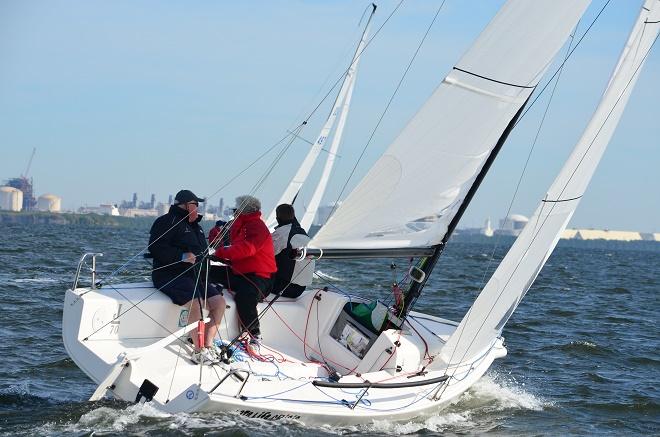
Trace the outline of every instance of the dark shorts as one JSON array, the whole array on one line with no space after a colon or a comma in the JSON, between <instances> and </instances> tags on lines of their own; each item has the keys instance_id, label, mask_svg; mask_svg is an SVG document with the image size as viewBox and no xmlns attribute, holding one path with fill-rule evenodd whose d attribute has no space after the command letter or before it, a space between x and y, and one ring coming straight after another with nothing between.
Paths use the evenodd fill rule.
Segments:
<instances>
[{"instance_id":1,"label":"dark shorts","mask_svg":"<svg viewBox=\"0 0 660 437\"><path fill-rule=\"evenodd\" d=\"M182 306L190 302L193 298L201 297L201 299L214 297L221 294L219 290L212 284L208 284L208 289L205 288L203 284L199 283L197 285L197 292L194 294L195 284L196 282L194 278L182 276L174 279L165 284L161 287L157 287L171 299L174 304Z\"/></svg>"}]
</instances>

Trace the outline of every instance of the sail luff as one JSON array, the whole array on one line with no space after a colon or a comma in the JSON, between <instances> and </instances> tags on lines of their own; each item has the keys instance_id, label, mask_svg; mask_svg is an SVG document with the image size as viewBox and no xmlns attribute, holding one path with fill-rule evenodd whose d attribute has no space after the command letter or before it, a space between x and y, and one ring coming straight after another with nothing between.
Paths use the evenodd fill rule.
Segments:
<instances>
[{"instance_id":1,"label":"sail luff","mask_svg":"<svg viewBox=\"0 0 660 437\"><path fill-rule=\"evenodd\" d=\"M348 93L352 92L351 87L353 80L355 69L354 67L364 49L363 41L366 33L376 9L374 6L366 25L359 43L355 51L349 67L345 75L331 111L313 145L292 179L266 220L267 227L272 230L276 225L276 206L282 204L292 204L308 177L336 120Z\"/></svg>"},{"instance_id":2,"label":"sail luff","mask_svg":"<svg viewBox=\"0 0 660 437\"><path fill-rule=\"evenodd\" d=\"M657 22L660 17L660 0L647 0L634 26L597 109L573 151L532 217L478 297L442 350L441 355L443 362L453 364L468 360L478 355L488 348L498 336L548 259L572 216L597 166L618 123L650 48L657 37L660 26Z\"/></svg>"},{"instance_id":3,"label":"sail luff","mask_svg":"<svg viewBox=\"0 0 660 437\"><path fill-rule=\"evenodd\" d=\"M527 99L587 7L589 1L555 0L509 0L445 78L429 99L313 239L311 246L326 249L384 247L430 247L440 244L507 125Z\"/></svg>"}]
</instances>

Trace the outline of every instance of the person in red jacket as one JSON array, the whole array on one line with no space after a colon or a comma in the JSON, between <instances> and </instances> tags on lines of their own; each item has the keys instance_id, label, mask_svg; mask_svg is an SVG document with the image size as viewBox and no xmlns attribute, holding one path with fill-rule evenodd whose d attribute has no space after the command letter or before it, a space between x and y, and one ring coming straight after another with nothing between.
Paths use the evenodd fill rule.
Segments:
<instances>
[{"instance_id":1,"label":"person in red jacket","mask_svg":"<svg viewBox=\"0 0 660 437\"><path fill-rule=\"evenodd\" d=\"M229 240L230 241L228 229L231 227L227 226L227 222L222 220L218 220L213 228L209 232L208 237L209 245L216 245L214 246L223 245L230 245Z\"/></svg>"},{"instance_id":2,"label":"person in red jacket","mask_svg":"<svg viewBox=\"0 0 660 437\"><path fill-rule=\"evenodd\" d=\"M272 276L277 270L274 253L272 237L266 225L261 218L261 204L257 198L247 195L236 197L236 207L235 218L230 229L230 245L217 248L214 254L218 258L229 261L231 268L221 267L214 270L212 280L220 283L227 288L234 291L239 319L244 328L251 336L251 346L258 348L261 341L261 333L257 310L257 303L262 300L270 293L272 286Z\"/></svg>"}]
</instances>

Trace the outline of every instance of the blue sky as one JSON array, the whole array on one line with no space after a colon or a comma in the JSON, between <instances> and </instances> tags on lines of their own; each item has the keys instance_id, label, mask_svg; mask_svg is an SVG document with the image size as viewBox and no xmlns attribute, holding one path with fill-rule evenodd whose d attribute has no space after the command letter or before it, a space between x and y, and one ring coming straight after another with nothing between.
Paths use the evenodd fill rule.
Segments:
<instances>
[{"instance_id":1,"label":"blue sky","mask_svg":"<svg viewBox=\"0 0 660 437\"><path fill-rule=\"evenodd\" d=\"M145 201L152 192L162 201L183 186L208 197L309 114L349 61L360 31L357 23L368 2L344 1L183 2L167 1L71 1L35 2L6 0L0 3L0 180L22 174L33 146L38 149L31 170L37 194L58 194L67 208L129 199L134 191ZM660 127L658 121L660 57L656 46L649 58L618 129L570 226L649 231L659 231L658 172ZM581 134L595 107L642 2L631 0L613 0L566 66L512 211L529 216ZM406 1L363 54L343 145L326 201L335 200L441 1ZM501 5L502 1L448 0L349 185L353 187L429 95ZM466 214L460 226L479 226L487 216L495 221L505 215L547 99L543 96L510 138ZM294 143L257 194L268 211L307 152L305 142ZM221 195L227 201L249 190L274 158L273 153L210 200L215 204ZM331 102L327 100L303 132L303 137L314 139ZM398 2L380 1L373 29L379 28ZM605 1L595 0L583 19L577 33L582 33Z\"/></svg>"}]
</instances>

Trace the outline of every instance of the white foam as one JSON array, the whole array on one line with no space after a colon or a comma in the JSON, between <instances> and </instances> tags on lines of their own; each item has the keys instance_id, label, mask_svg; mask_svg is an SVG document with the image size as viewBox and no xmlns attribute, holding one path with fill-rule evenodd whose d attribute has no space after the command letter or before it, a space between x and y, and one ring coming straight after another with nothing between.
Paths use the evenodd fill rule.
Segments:
<instances>
[{"instance_id":1,"label":"white foam","mask_svg":"<svg viewBox=\"0 0 660 437\"><path fill-rule=\"evenodd\" d=\"M391 422L387 421L376 421L368 427L370 431L381 432L387 434L401 435L417 433L422 430L427 430L433 432L444 432L449 428L453 429L458 428L469 428L474 425L470 418L470 412L467 411L458 413L454 412L445 412L441 410L436 415L429 417L423 421L412 421L404 423Z\"/></svg>"},{"instance_id":2,"label":"white foam","mask_svg":"<svg viewBox=\"0 0 660 437\"><path fill-rule=\"evenodd\" d=\"M124 409L116 409L108 407L101 407L90 411L82 415L77 423L70 426L67 431L76 432L92 430L98 432L124 431L128 425L137 424L143 417L154 418L167 418L172 416L156 408L147 403L131 405Z\"/></svg>"},{"instance_id":3,"label":"white foam","mask_svg":"<svg viewBox=\"0 0 660 437\"><path fill-rule=\"evenodd\" d=\"M19 283L53 283L58 282L58 280L53 278L21 278L17 279L13 279L12 282Z\"/></svg>"},{"instance_id":4,"label":"white foam","mask_svg":"<svg viewBox=\"0 0 660 437\"><path fill-rule=\"evenodd\" d=\"M524 390L524 383L519 383L512 378L508 379L498 375L491 373L484 376L478 381L465 393L459 399L456 404L457 407L461 406L476 409L484 408L490 410L523 409L537 411L542 410L547 403L530 393Z\"/></svg>"},{"instance_id":5,"label":"white foam","mask_svg":"<svg viewBox=\"0 0 660 437\"><path fill-rule=\"evenodd\" d=\"M343 281L343 279L331 275L323 272L319 270L315 271L314 274L320 278L325 280L336 281Z\"/></svg>"},{"instance_id":6,"label":"white foam","mask_svg":"<svg viewBox=\"0 0 660 437\"><path fill-rule=\"evenodd\" d=\"M597 344L594 343L589 341L584 340L581 340L577 341L572 341L571 344L577 346L585 346L585 347L594 349L598 347Z\"/></svg>"}]
</instances>

